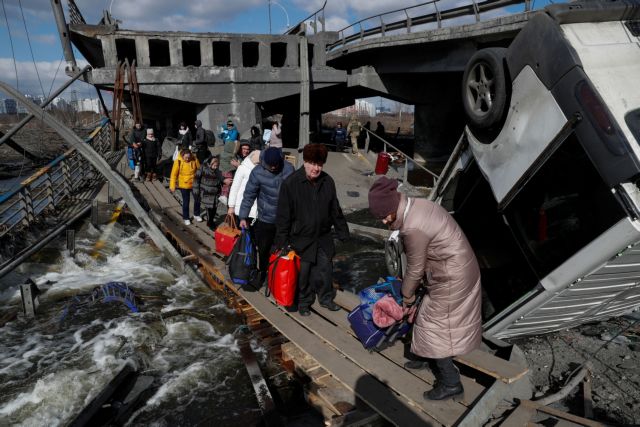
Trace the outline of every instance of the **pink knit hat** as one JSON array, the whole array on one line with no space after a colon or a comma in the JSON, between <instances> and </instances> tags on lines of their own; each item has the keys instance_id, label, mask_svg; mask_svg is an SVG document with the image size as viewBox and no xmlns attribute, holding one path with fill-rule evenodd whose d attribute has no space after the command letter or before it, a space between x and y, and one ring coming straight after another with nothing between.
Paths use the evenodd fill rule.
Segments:
<instances>
[{"instance_id":1,"label":"pink knit hat","mask_svg":"<svg viewBox=\"0 0 640 427\"><path fill-rule=\"evenodd\" d=\"M368 194L369 206L369 210L374 217L378 219L383 219L388 216L388 215L397 211L400 201L400 194L397 190L398 184L397 180L390 179L383 176L376 181L370 189Z\"/></svg>"}]
</instances>

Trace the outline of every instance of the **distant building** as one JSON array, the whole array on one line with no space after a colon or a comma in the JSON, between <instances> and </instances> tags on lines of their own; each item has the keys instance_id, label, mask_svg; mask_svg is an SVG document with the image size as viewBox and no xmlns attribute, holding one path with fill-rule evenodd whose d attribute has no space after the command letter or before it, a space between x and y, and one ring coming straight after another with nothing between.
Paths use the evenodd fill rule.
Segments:
<instances>
[{"instance_id":1,"label":"distant building","mask_svg":"<svg viewBox=\"0 0 640 427\"><path fill-rule=\"evenodd\" d=\"M6 114L17 114L18 110L17 109L17 103L14 99L8 98L3 100L2 101L2 102L4 106L4 110Z\"/></svg>"},{"instance_id":2,"label":"distant building","mask_svg":"<svg viewBox=\"0 0 640 427\"><path fill-rule=\"evenodd\" d=\"M94 99L86 98L84 99L78 100L77 105L77 111L81 112L82 111L92 111L96 113L100 113L99 99Z\"/></svg>"},{"instance_id":3,"label":"distant building","mask_svg":"<svg viewBox=\"0 0 640 427\"><path fill-rule=\"evenodd\" d=\"M349 116L353 115L374 117L376 114L376 108L374 104L370 102L364 100L356 99L355 104L341 109L336 110L330 113L339 116Z\"/></svg>"}]
</instances>

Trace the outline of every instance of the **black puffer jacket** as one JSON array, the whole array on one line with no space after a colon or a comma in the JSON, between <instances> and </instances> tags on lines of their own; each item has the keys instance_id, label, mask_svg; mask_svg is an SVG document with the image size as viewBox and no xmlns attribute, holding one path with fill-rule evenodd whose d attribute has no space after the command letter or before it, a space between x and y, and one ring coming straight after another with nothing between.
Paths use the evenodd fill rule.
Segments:
<instances>
[{"instance_id":1,"label":"black puffer jacket","mask_svg":"<svg viewBox=\"0 0 640 427\"><path fill-rule=\"evenodd\" d=\"M219 169L212 169L207 160L205 163L197 170L192 190L195 195L200 197L201 203L205 208L212 209L217 206L217 197L219 196L223 182L223 176Z\"/></svg>"}]
</instances>

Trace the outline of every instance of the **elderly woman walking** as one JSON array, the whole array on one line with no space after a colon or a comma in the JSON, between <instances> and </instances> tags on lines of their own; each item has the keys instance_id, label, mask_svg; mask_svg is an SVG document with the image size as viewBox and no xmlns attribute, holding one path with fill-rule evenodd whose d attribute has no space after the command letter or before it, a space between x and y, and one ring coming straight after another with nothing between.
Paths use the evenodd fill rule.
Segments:
<instances>
[{"instance_id":1,"label":"elderly woman walking","mask_svg":"<svg viewBox=\"0 0 640 427\"><path fill-rule=\"evenodd\" d=\"M180 190L182 198L182 214L185 225L191 225L189 210L190 212L190 198L196 173L200 165L195 155L188 149L183 149L179 154L173 164L170 179L170 191L174 192L176 188ZM196 220L202 221L200 214L200 204L198 198L194 199L194 216Z\"/></svg>"},{"instance_id":2,"label":"elderly woman walking","mask_svg":"<svg viewBox=\"0 0 640 427\"><path fill-rule=\"evenodd\" d=\"M465 354L479 347L482 339L480 269L474 253L463 231L451 215L442 207L425 199L411 198L397 191L398 181L382 177L374 183L369 192L369 209L373 215L394 230L399 230L407 259L407 267L402 286L403 306L406 314L415 309L416 291L423 281L426 288L426 293L415 318L411 348L411 352L421 358L404 364L407 369L420 369L430 366L436 377L435 388L424 393L425 400L441 400L462 395L463 390L458 369L453 362L453 357Z\"/></svg>"}]
</instances>

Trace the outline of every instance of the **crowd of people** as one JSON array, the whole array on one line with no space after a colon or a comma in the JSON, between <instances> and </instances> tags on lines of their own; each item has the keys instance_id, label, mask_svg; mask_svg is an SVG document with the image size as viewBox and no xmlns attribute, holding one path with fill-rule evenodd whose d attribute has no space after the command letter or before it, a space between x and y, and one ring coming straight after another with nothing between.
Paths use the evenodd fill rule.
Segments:
<instances>
[{"instance_id":1,"label":"crowd of people","mask_svg":"<svg viewBox=\"0 0 640 427\"><path fill-rule=\"evenodd\" d=\"M303 165L296 170L283 156L281 125L275 122L261 134L258 126L252 126L250 140L241 142L235 124L230 119L219 135L223 145L220 155L211 155L201 121L195 121L195 138L192 139L186 123L181 123L171 169L169 187L171 192L180 191L182 199L182 215L185 225L191 225L190 198L194 198L193 219L201 223L204 214L210 229L216 228L214 220L219 202L227 205L226 215L237 217L240 227L250 231L257 247L257 274L250 286L254 291L265 285L270 255L283 248L290 247L301 257L295 304L289 308L306 317L311 315L311 306L317 297L320 306L333 311L341 309L334 301L333 273L334 237L342 241L349 239L349 229L338 199L334 180L323 169L328 157L327 145L320 143L307 144L302 151ZM453 358L479 348L482 335L480 271L475 255L462 230L450 214L440 206L428 200L412 198L398 192L398 181L382 177L374 183L369 192L369 208L372 215L399 233L406 254L407 264L402 286L402 312L414 322L410 359L405 365L405 369L431 369L436 377L433 389L424 392L425 400L441 400L460 396L464 391ZM152 129L144 129L137 123L131 134L130 163L134 171L134 179L156 179L156 164L162 155ZM354 116L345 129L339 121L332 138L340 152L349 137L354 155L358 153L358 140L369 136L370 122L362 126ZM426 293L421 304L414 307L420 288ZM384 128L379 121L374 135L384 135Z\"/></svg>"}]
</instances>

